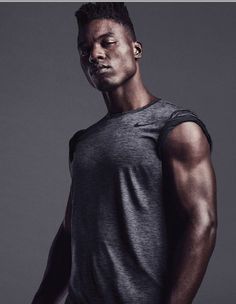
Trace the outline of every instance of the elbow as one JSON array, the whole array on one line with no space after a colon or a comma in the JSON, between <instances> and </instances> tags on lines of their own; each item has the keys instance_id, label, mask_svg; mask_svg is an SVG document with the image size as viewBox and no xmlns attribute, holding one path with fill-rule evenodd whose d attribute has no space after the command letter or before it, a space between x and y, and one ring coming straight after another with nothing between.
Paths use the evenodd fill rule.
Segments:
<instances>
[{"instance_id":1,"label":"elbow","mask_svg":"<svg viewBox=\"0 0 236 304\"><path fill-rule=\"evenodd\" d=\"M217 225L218 227L217 218L216 214L212 214L212 213L205 212L205 216L204 214L205 219L202 224L202 229L207 233L213 236L216 235L217 231Z\"/></svg>"},{"instance_id":2,"label":"elbow","mask_svg":"<svg viewBox=\"0 0 236 304\"><path fill-rule=\"evenodd\" d=\"M201 212L195 212L194 215L188 217L187 224L188 222L187 227L189 227L196 239L206 242L207 242L211 243L213 247L215 246L217 231L218 223L217 216L216 212L211 212L207 210L201 210Z\"/></svg>"},{"instance_id":3,"label":"elbow","mask_svg":"<svg viewBox=\"0 0 236 304\"><path fill-rule=\"evenodd\" d=\"M217 219L215 218L211 218L205 227L205 231L207 238L208 236L209 241L212 245L213 249L215 247L217 232Z\"/></svg>"},{"instance_id":4,"label":"elbow","mask_svg":"<svg viewBox=\"0 0 236 304\"><path fill-rule=\"evenodd\" d=\"M212 240L213 246L214 248L216 241L217 232L218 224L217 217L215 214L214 218L213 216L209 222L208 226L209 234Z\"/></svg>"},{"instance_id":5,"label":"elbow","mask_svg":"<svg viewBox=\"0 0 236 304\"><path fill-rule=\"evenodd\" d=\"M218 215L206 212L202 215L201 215L197 225L196 224L197 232L198 236L202 239L211 244L212 249L214 249L216 241L217 231L218 224L217 217L217 216Z\"/></svg>"},{"instance_id":6,"label":"elbow","mask_svg":"<svg viewBox=\"0 0 236 304\"><path fill-rule=\"evenodd\" d=\"M211 217L201 228L202 234L201 232L200 239L201 241L202 239L202 245L205 249L208 248L209 257L210 256L211 256L215 248L217 235L217 220L215 217Z\"/></svg>"}]
</instances>

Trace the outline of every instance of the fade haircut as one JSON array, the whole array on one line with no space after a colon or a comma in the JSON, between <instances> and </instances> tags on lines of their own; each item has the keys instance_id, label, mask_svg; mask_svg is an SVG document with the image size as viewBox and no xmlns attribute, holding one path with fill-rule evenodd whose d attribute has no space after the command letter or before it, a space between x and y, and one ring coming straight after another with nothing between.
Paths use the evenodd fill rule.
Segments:
<instances>
[{"instance_id":1,"label":"fade haircut","mask_svg":"<svg viewBox=\"0 0 236 304\"><path fill-rule=\"evenodd\" d=\"M77 20L79 30L91 21L95 19L112 19L117 22L123 25L128 31L133 41L136 41L136 36L135 31L128 12L127 8L124 4L124 2L97 2L93 3L86 3L81 6L75 13Z\"/></svg>"}]
</instances>

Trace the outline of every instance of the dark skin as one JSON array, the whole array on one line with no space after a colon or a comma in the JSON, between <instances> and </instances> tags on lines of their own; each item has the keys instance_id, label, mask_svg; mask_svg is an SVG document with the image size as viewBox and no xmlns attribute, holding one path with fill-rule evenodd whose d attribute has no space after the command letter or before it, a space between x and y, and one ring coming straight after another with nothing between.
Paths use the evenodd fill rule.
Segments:
<instances>
[{"instance_id":1,"label":"dark skin","mask_svg":"<svg viewBox=\"0 0 236 304\"><path fill-rule=\"evenodd\" d=\"M147 104L155 98L144 86L141 76L139 63L138 59L142 57L142 46L140 42L136 41L132 41L130 34L122 25L112 20L103 19L92 21L84 28L80 31L78 40L81 66L90 84L95 88L102 92L107 108L109 112L120 112L141 107ZM111 66L106 72L102 73L92 74L91 70L98 65L102 64Z\"/></svg>"},{"instance_id":2,"label":"dark skin","mask_svg":"<svg viewBox=\"0 0 236 304\"><path fill-rule=\"evenodd\" d=\"M177 219L181 221L182 225L175 237L176 242L171 259L171 265L168 280L168 289L166 289L164 304L190 304L195 296L204 275L215 244L217 223L216 202L216 180L211 158L209 144L201 128L195 122L184 122L175 127L168 135L165 142L162 161L164 184L167 192L172 194L168 196L168 201L177 212L173 216L173 222ZM147 90L142 81L140 69L139 60L142 56L142 43L133 40L128 30L122 25L110 19L98 19L92 21L80 31L78 41L81 66L90 84L102 93L108 112L121 112L142 107L151 102L156 97ZM71 220L71 193L70 191L64 218L51 247L46 268L42 282L31 304L48 304L58 303L67 290L71 269L71 250L70 246L71 232L70 228ZM92 72L95 68L103 65L110 67Z\"/></svg>"},{"instance_id":3,"label":"dark skin","mask_svg":"<svg viewBox=\"0 0 236 304\"><path fill-rule=\"evenodd\" d=\"M182 222L181 232L175 235L177 239L176 245L172 259L172 265L168 280L169 281L165 304L188 304L192 303L205 273L209 260L214 248L216 239L217 218L216 201L216 179L211 159L209 144L199 125L192 122L184 122L176 127L169 133L164 146L164 158L163 163L164 181L167 188L171 189L170 201L178 211L178 220Z\"/></svg>"}]
</instances>

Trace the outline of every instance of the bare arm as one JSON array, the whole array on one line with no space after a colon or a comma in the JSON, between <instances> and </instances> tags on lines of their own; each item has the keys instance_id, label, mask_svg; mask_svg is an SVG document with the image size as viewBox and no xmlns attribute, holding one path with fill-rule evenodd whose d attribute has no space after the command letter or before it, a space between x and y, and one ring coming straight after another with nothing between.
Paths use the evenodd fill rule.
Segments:
<instances>
[{"instance_id":1,"label":"bare arm","mask_svg":"<svg viewBox=\"0 0 236 304\"><path fill-rule=\"evenodd\" d=\"M44 273L43 278L38 290L33 299L32 304L54 304L58 303L63 296L67 290L71 269L71 233L70 229L71 207L71 189L68 200L64 218L54 239L50 249L47 264L46 269Z\"/></svg>"},{"instance_id":2,"label":"bare arm","mask_svg":"<svg viewBox=\"0 0 236 304\"><path fill-rule=\"evenodd\" d=\"M215 245L217 224L216 197L216 179L210 156L210 149L209 144L201 128L193 122L184 122L174 128L168 135L164 149L164 153L163 168L166 173L166 182L168 187L172 193L173 202L181 215L181 223L184 227L177 243L177 247L173 254L172 265L168 280L168 287L165 304L189 304L193 301L205 273L207 266Z\"/></svg>"}]
</instances>

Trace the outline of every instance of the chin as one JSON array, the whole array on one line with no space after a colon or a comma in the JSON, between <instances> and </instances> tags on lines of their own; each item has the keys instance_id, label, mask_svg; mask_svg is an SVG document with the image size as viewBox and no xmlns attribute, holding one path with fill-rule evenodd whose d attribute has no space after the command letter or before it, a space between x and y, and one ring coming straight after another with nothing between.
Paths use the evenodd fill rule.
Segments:
<instances>
[{"instance_id":1,"label":"chin","mask_svg":"<svg viewBox=\"0 0 236 304\"><path fill-rule=\"evenodd\" d=\"M115 90L119 85L120 84L109 82L111 81L100 81L100 82L93 84L94 88L102 92L107 91L105 92Z\"/></svg>"}]
</instances>

